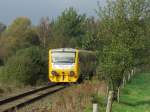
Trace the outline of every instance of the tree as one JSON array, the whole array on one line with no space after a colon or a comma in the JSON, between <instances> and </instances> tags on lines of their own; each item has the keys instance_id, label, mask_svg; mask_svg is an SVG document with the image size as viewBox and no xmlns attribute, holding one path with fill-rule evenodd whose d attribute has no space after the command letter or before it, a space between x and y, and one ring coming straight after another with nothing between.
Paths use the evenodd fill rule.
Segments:
<instances>
[{"instance_id":1,"label":"tree","mask_svg":"<svg viewBox=\"0 0 150 112\"><path fill-rule=\"evenodd\" d=\"M101 42L98 37L97 34L98 36L98 32L99 24L96 20L95 21L93 17L89 18L87 18L85 26L86 31L84 36L82 40L82 48L84 49L93 50L97 50L101 48L101 43L100 45Z\"/></svg>"},{"instance_id":2,"label":"tree","mask_svg":"<svg viewBox=\"0 0 150 112\"><path fill-rule=\"evenodd\" d=\"M28 18L24 17L18 17L20 18L16 18L10 26L8 26L8 28L3 32L1 37L0 40L0 50L3 51L2 57L6 58L11 55L15 53L18 49L29 47L33 45L38 45L39 43L39 38L37 33L35 29L31 26L31 22Z\"/></svg>"},{"instance_id":3,"label":"tree","mask_svg":"<svg viewBox=\"0 0 150 112\"><path fill-rule=\"evenodd\" d=\"M0 22L0 35L1 37L1 33L6 29L6 25Z\"/></svg>"},{"instance_id":4,"label":"tree","mask_svg":"<svg viewBox=\"0 0 150 112\"><path fill-rule=\"evenodd\" d=\"M42 46L43 46L45 49L48 44L51 34L51 28L50 24L49 19L47 16L46 18L42 18L38 27L38 32Z\"/></svg>"},{"instance_id":5,"label":"tree","mask_svg":"<svg viewBox=\"0 0 150 112\"><path fill-rule=\"evenodd\" d=\"M53 38L58 37L56 38L61 38L58 40L61 40L62 44L65 45L67 46L65 47L70 47L68 46L74 47L81 46L82 42L83 35L85 34L85 27L86 17L85 15L81 15L77 13L75 9L71 8L69 8L62 12L61 17L60 15L56 21L54 21L53 32L54 30L53 34ZM77 45L72 46L72 43ZM64 40L60 39L62 38L66 38ZM69 40L71 41L68 41Z\"/></svg>"},{"instance_id":6,"label":"tree","mask_svg":"<svg viewBox=\"0 0 150 112\"><path fill-rule=\"evenodd\" d=\"M0 38L2 33L6 28L6 24L5 26L4 24L0 22ZM0 66L4 64L2 57L4 56L2 56L3 54L1 50L0 48Z\"/></svg>"},{"instance_id":7,"label":"tree","mask_svg":"<svg viewBox=\"0 0 150 112\"><path fill-rule=\"evenodd\" d=\"M47 78L47 72L46 67L47 69L45 57L43 50L38 47L32 47L28 48L22 49L18 51L17 52L14 56L10 57L4 67L3 72L1 77L3 77L3 82L8 82L8 84L11 80L11 84L22 85L36 85L38 81L45 81Z\"/></svg>"},{"instance_id":8,"label":"tree","mask_svg":"<svg viewBox=\"0 0 150 112\"><path fill-rule=\"evenodd\" d=\"M24 38L22 40L22 44L25 43L27 44L24 44L24 48L26 45L26 47L31 46L40 46L40 41L39 36L36 30L37 29L33 27L33 28L28 29L25 33Z\"/></svg>"},{"instance_id":9,"label":"tree","mask_svg":"<svg viewBox=\"0 0 150 112\"><path fill-rule=\"evenodd\" d=\"M146 6L147 8L147 2L149 1L144 0L138 1L140 0L133 0L135 1L129 0L119 0L115 1L108 1L107 6L103 8L99 8L98 14L100 17L100 30L98 34L100 40L103 40L103 52L100 58L100 62L99 64L98 71L102 71L105 75L104 76L108 83L110 96L112 100L108 100L107 108L107 112L110 112L111 110L110 108L113 102L113 98L114 99L120 98L118 97L116 98L118 91L122 81L123 76L125 75L124 72L129 69L131 69L137 65L141 62L141 58L145 58L145 56L139 54L146 48L146 44L145 42L147 37L147 33L145 24L141 22L141 18L147 18L144 16L146 12L147 14Z\"/></svg>"},{"instance_id":10,"label":"tree","mask_svg":"<svg viewBox=\"0 0 150 112\"><path fill-rule=\"evenodd\" d=\"M20 37L24 35L24 33L27 29L31 28L31 23L30 19L29 19L26 17L19 17L15 19L12 23L7 29L5 33L5 35L15 37Z\"/></svg>"}]
</instances>

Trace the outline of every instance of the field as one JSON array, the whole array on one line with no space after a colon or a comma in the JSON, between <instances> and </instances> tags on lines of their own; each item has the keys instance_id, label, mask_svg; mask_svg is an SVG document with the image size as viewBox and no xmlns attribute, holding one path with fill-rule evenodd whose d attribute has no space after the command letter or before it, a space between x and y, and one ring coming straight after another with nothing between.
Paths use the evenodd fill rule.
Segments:
<instances>
[{"instance_id":1,"label":"field","mask_svg":"<svg viewBox=\"0 0 150 112\"><path fill-rule=\"evenodd\" d=\"M120 100L120 104L116 103L113 104L113 112L150 112L150 85L149 87L150 83L150 73L141 73L143 74L138 74L134 77L133 78L131 82L132 83L127 84L125 88L123 89L122 90Z\"/></svg>"}]
</instances>

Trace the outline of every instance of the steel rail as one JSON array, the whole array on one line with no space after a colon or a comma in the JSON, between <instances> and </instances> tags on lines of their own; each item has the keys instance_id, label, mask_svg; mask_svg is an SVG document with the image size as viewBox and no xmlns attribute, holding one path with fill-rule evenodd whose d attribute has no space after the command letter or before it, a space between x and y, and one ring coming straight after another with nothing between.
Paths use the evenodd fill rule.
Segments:
<instances>
[{"instance_id":1,"label":"steel rail","mask_svg":"<svg viewBox=\"0 0 150 112\"><path fill-rule=\"evenodd\" d=\"M10 97L6 99L1 100L0 103L0 112L11 112L15 111L15 110L20 108L39 99L40 99L48 95L50 95L60 90L65 88L65 86L61 86L57 84L52 84L54 85L45 86L37 89L31 90L27 92L21 93L23 94L16 95L12 97ZM22 100L21 102L18 100ZM17 103L15 102L18 101ZM31 95L31 99L30 97ZM14 101L14 105L13 103Z\"/></svg>"},{"instance_id":2,"label":"steel rail","mask_svg":"<svg viewBox=\"0 0 150 112\"><path fill-rule=\"evenodd\" d=\"M53 85L48 85L35 89L30 90L26 92L13 96L9 97L5 99L0 100L0 105L2 105L6 103L11 102L14 100L16 100L22 97L25 97L26 96L37 92L40 91L53 87L57 85L58 84L51 84Z\"/></svg>"}]
</instances>

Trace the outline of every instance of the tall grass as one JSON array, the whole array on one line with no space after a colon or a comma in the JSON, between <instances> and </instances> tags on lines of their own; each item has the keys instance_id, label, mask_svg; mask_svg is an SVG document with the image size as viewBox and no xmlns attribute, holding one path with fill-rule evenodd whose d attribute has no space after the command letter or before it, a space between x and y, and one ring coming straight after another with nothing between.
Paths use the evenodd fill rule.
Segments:
<instances>
[{"instance_id":1,"label":"tall grass","mask_svg":"<svg viewBox=\"0 0 150 112\"><path fill-rule=\"evenodd\" d=\"M83 112L87 107L87 106L91 105L92 97L93 94L95 93L104 94L104 90L105 88L103 83L99 84L93 84L90 82L85 82L85 83L79 86L75 86L70 90L64 91L56 97L55 102L52 103L52 112Z\"/></svg>"},{"instance_id":2,"label":"tall grass","mask_svg":"<svg viewBox=\"0 0 150 112\"><path fill-rule=\"evenodd\" d=\"M44 105L42 101L40 104L35 104L37 105L33 108L33 106L31 107L26 108L24 111L21 110L21 112L79 112L83 112L87 110L87 108L92 108L92 95L96 93L100 95L104 95L106 90L105 89L105 83L103 82L93 82L87 81L80 85L75 85L65 89L62 91L55 94L52 98L48 99L47 103L44 103ZM38 107L36 106L38 105Z\"/></svg>"}]
</instances>

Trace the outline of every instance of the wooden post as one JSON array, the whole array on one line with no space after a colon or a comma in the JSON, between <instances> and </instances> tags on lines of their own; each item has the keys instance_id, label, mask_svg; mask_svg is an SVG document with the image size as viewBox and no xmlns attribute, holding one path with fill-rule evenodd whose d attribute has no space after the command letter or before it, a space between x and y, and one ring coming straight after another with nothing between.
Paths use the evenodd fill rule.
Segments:
<instances>
[{"instance_id":1,"label":"wooden post","mask_svg":"<svg viewBox=\"0 0 150 112\"><path fill-rule=\"evenodd\" d=\"M128 81L130 81L131 75L131 73L129 73L128 76Z\"/></svg>"},{"instance_id":2,"label":"wooden post","mask_svg":"<svg viewBox=\"0 0 150 112\"><path fill-rule=\"evenodd\" d=\"M106 89L106 93L105 102L107 103L109 91L109 87L107 85Z\"/></svg>"},{"instance_id":3,"label":"wooden post","mask_svg":"<svg viewBox=\"0 0 150 112\"><path fill-rule=\"evenodd\" d=\"M137 68L135 66L133 71L134 75L137 73Z\"/></svg>"},{"instance_id":4,"label":"wooden post","mask_svg":"<svg viewBox=\"0 0 150 112\"><path fill-rule=\"evenodd\" d=\"M131 72L131 76L135 75L134 74L134 69L132 69Z\"/></svg>"},{"instance_id":5,"label":"wooden post","mask_svg":"<svg viewBox=\"0 0 150 112\"><path fill-rule=\"evenodd\" d=\"M106 96L107 97L108 97L109 91L109 87L107 85Z\"/></svg>"},{"instance_id":6,"label":"wooden post","mask_svg":"<svg viewBox=\"0 0 150 112\"><path fill-rule=\"evenodd\" d=\"M118 103L120 102L120 87L118 87L117 99Z\"/></svg>"},{"instance_id":7,"label":"wooden post","mask_svg":"<svg viewBox=\"0 0 150 112\"><path fill-rule=\"evenodd\" d=\"M107 103L106 112L111 112L112 108L113 99L114 93L114 91L109 91L108 102Z\"/></svg>"},{"instance_id":8,"label":"wooden post","mask_svg":"<svg viewBox=\"0 0 150 112\"><path fill-rule=\"evenodd\" d=\"M93 103L93 112L98 112L98 103Z\"/></svg>"},{"instance_id":9,"label":"wooden post","mask_svg":"<svg viewBox=\"0 0 150 112\"><path fill-rule=\"evenodd\" d=\"M124 88L126 84L126 79L124 75L123 77L123 88Z\"/></svg>"}]
</instances>

